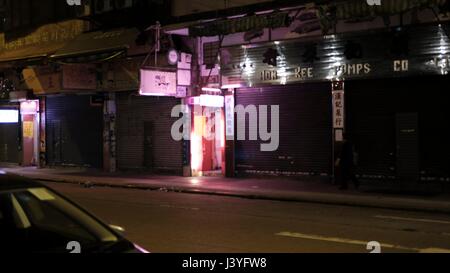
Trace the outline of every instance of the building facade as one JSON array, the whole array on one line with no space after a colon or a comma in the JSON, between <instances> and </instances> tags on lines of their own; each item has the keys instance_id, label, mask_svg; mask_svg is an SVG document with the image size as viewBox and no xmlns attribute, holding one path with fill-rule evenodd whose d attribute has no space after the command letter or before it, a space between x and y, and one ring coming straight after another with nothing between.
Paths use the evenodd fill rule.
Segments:
<instances>
[{"instance_id":1,"label":"building facade","mask_svg":"<svg viewBox=\"0 0 450 273\"><path fill-rule=\"evenodd\" d=\"M448 0L387 1L381 6L369 6L363 1L321 1L314 3L306 1L287 1L285 5L272 1L244 1L236 6L221 5L198 9L193 5L185 8L182 1L172 1L171 9L154 1L125 1L124 6L110 5L111 1L93 1L79 7L63 7L66 17L49 16L53 20L15 19L17 11L9 13L1 38L0 63L1 74L0 161L29 166L82 166L114 171L118 169L148 170L190 176L214 175L227 176L259 175L268 176L307 176L335 177L335 162L345 134L354 142L358 156L357 174L364 178L438 180L450 180L448 109L445 104L446 88L449 82L449 17ZM163 14L143 15L150 7L153 12L171 11L174 24L154 22ZM7 9L19 9L7 0Z\"/></svg>"},{"instance_id":2,"label":"building facade","mask_svg":"<svg viewBox=\"0 0 450 273\"><path fill-rule=\"evenodd\" d=\"M63 1L4 1L0 10L5 23L2 27L0 56L2 88L2 109L0 162L8 162L26 166L73 166L104 169L108 171L130 168L136 169L165 170L181 173L181 144L165 141L168 137L162 134L170 122L170 110L165 117L160 108L169 109L177 100L139 96L139 73L152 49L150 42L154 35L146 29L157 13L164 18L170 10L167 2L151 1L99 1L83 1L81 6L69 6ZM39 2L39 9L45 9L44 15L24 12L25 8L33 9L34 2ZM160 147L173 147L173 156L164 152Z\"/></svg>"},{"instance_id":3,"label":"building facade","mask_svg":"<svg viewBox=\"0 0 450 273\"><path fill-rule=\"evenodd\" d=\"M234 15L227 18L192 22L165 27L166 32L195 40L194 54L196 65L193 75L197 79L194 97L210 96L210 101L224 102L221 108L223 115L222 131L227 139L222 151L215 149L198 128L203 128L204 121L214 117L193 112L192 135L200 135L191 139L191 169L193 174L204 175L211 170L211 164L204 164L221 154L222 175L316 175L333 178L335 171L334 164L344 136L352 139L358 154L357 172L361 177L383 179L448 180L450 163L447 155L450 148L447 142L449 127L445 121L449 114L443 103L449 81L449 68L448 3L444 1L429 1L421 5L404 2L401 6L388 3L380 7L371 7L359 0L334 4L287 6ZM264 150L264 144L271 144L271 129L278 132L276 149ZM236 105L245 111L244 115L236 113ZM262 116L266 118L266 124L257 122Z\"/></svg>"}]
</instances>

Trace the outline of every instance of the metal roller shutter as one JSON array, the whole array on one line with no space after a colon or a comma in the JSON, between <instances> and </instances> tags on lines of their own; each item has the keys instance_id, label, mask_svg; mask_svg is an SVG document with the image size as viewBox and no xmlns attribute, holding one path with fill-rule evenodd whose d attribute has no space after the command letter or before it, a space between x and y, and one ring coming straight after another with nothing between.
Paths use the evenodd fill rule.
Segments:
<instances>
[{"instance_id":1,"label":"metal roller shutter","mask_svg":"<svg viewBox=\"0 0 450 273\"><path fill-rule=\"evenodd\" d=\"M171 112L172 108L181 103L180 99L169 97L158 97L138 96L134 93L125 92L117 95L117 152L118 168L123 169L146 169L160 171L165 171L178 174L182 173L182 142L178 142L172 139L171 134L171 130L173 123L179 118L171 118Z\"/></svg>"},{"instance_id":2,"label":"metal roller shutter","mask_svg":"<svg viewBox=\"0 0 450 273\"><path fill-rule=\"evenodd\" d=\"M395 138L396 134L395 113L395 93L389 92L388 87L384 85L385 81L367 81L348 81L345 83L346 101L346 122L348 136L353 142L358 153L358 173L368 176L391 176L395 174Z\"/></svg>"},{"instance_id":3,"label":"metal roller shutter","mask_svg":"<svg viewBox=\"0 0 450 273\"><path fill-rule=\"evenodd\" d=\"M73 96L47 97L46 115L47 119L47 158L49 165L68 165L101 168L103 160L103 106L91 106L91 97L86 95Z\"/></svg>"},{"instance_id":4,"label":"metal roller shutter","mask_svg":"<svg viewBox=\"0 0 450 273\"><path fill-rule=\"evenodd\" d=\"M238 173L244 173L284 175L306 175L331 174L332 150L331 83L308 83L299 85L280 86L239 89L236 94L236 105L275 105L279 105L280 115L279 149L273 152L264 152L260 151L261 140L255 141L236 141L236 169ZM237 119L237 124L245 121ZM255 123L249 126L256 126Z\"/></svg>"},{"instance_id":5,"label":"metal roller shutter","mask_svg":"<svg viewBox=\"0 0 450 273\"><path fill-rule=\"evenodd\" d=\"M449 97L450 75L443 77L433 77L428 80L424 80L417 91L420 100L421 110L419 113L419 135L420 161L422 177L446 178L450 179L450 108L448 105Z\"/></svg>"},{"instance_id":6,"label":"metal roller shutter","mask_svg":"<svg viewBox=\"0 0 450 273\"><path fill-rule=\"evenodd\" d=\"M370 177L401 177L404 170L418 168L417 172L423 177L449 177L450 163L450 144L448 140L450 136L450 111L447 104L449 77L435 76L400 79L346 81L346 112L348 133L352 137L359 155L358 173ZM412 136L404 135L408 132L417 134L416 139Z\"/></svg>"},{"instance_id":7,"label":"metal roller shutter","mask_svg":"<svg viewBox=\"0 0 450 273\"><path fill-rule=\"evenodd\" d=\"M20 140L19 123L0 123L0 162L13 163L19 163L19 151L20 143L19 145Z\"/></svg>"}]
</instances>

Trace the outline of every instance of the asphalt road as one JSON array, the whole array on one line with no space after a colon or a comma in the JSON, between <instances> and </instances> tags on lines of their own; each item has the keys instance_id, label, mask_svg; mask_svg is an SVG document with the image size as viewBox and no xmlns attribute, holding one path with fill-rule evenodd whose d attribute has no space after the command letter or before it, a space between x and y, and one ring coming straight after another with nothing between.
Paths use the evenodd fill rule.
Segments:
<instances>
[{"instance_id":1,"label":"asphalt road","mask_svg":"<svg viewBox=\"0 0 450 273\"><path fill-rule=\"evenodd\" d=\"M86 188L76 185L48 183L46 184L72 199L108 223L123 226L126 230L126 237L153 252L161 253L215 253L219 252L242 253L252 252L256 253L341 252L358 252L367 253L367 242L376 240L381 246L381 252L450 252L450 216L448 215L353 207L337 206L303 203L256 200L195 194L107 188Z\"/></svg>"}]
</instances>

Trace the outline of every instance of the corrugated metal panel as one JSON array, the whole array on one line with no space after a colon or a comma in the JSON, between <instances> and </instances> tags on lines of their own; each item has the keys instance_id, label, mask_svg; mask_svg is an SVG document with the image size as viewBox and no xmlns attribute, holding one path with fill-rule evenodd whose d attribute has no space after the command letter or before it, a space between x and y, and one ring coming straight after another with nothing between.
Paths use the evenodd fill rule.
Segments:
<instances>
[{"instance_id":1,"label":"corrugated metal panel","mask_svg":"<svg viewBox=\"0 0 450 273\"><path fill-rule=\"evenodd\" d=\"M396 156L397 154L396 171L397 177L401 178L414 180L419 178L419 162L418 119L418 113L397 113L396 118Z\"/></svg>"},{"instance_id":2,"label":"corrugated metal panel","mask_svg":"<svg viewBox=\"0 0 450 273\"><path fill-rule=\"evenodd\" d=\"M411 87L410 90L415 90L418 94L419 106L419 135L420 157L420 164L422 173L422 177L443 177L450 178L450 109L448 106L448 94L450 83L450 74L445 77L432 77L428 79L411 79L408 81Z\"/></svg>"},{"instance_id":3,"label":"corrugated metal panel","mask_svg":"<svg viewBox=\"0 0 450 273\"><path fill-rule=\"evenodd\" d=\"M279 86L260 88L239 89L236 94L236 105L280 105L279 149L273 152L261 152L260 143L267 143L260 140L256 141L236 141L236 168L238 172L287 175L316 174L331 174L332 139L331 87L331 83L322 83L287 86ZM237 119L237 124L245 121ZM257 124L250 124L253 129Z\"/></svg>"},{"instance_id":4,"label":"corrugated metal panel","mask_svg":"<svg viewBox=\"0 0 450 273\"><path fill-rule=\"evenodd\" d=\"M103 106L90 106L90 96L84 95L74 96L47 97L46 115L47 119L46 127L47 145L47 159L50 165L69 165L101 168L103 160Z\"/></svg>"},{"instance_id":5,"label":"corrugated metal panel","mask_svg":"<svg viewBox=\"0 0 450 273\"><path fill-rule=\"evenodd\" d=\"M171 118L171 111L174 106L181 103L179 99L168 97L156 97L138 96L132 93L126 92L117 95L117 152L118 168L125 169L135 168L174 172L178 174L182 172L182 142L174 141L171 136L171 128L173 124L178 118Z\"/></svg>"},{"instance_id":6,"label":"corrugated metal panel","mask_svg":"<svg viewBox=\"0 0 450 273\"><path fill-rule=\"evenodd\" d=\"M309 37L298 40L287 40L283 41L221 48L221 71L225 85L238 83L244 86L258 86L272 84L319 81L327 81L332 78L358 79L367 78L404 77L416 75L441 75L450 72L446 54L450 49L450 42L443 29L449 27L448 23L441 26L406 26L400 29L382 30L373 30L316 37ZM345 54L346 46L349 41L353 44L360 45L362 55L358 58L347 59ZM263 62L265 53L269 48L278 50L277 67L270 66ZM394 71L394 60L408 59L408 70L401 73ZM298 67L303 68L311 68L311 77L298 77ZM260 76L267 71L277 72L278 77L268 79ZM403 50L408 51L406 56L400 56ZM337 72L345 70L341 68L347 69L340 77Z\"/></svg>"},{"instance_id":7,"label":"corrugated metal panel","mask_svg":"<svg viewBox=\"0 0 450 273\"><path fill-rule=\"evenodd\" d=\"M19 163L19 145L20 147L19 140L20 142L19 133L20 128L18 123L0 123L0 162L15 163Z\"/></svg>"},{"instance_id":8,"label":"corrugated metal panel","mask_svg":"<svg viewBox=\"0 0 450 273\"><path fill-rule=\"evenodd\" d=\"M448 87L450 83L450 77L434 76L403 79L386 79L382 81L372 80L346 82L346 112L348 132L354 143L359 154L359 160L358 173L370 176L390 176L395 177L397 173L397 158L396 119L397 113L418 113L418 120L420 168L422 177L450 177L450 143L447 139L450 139L450 111L447 105Z\"/></svg>"},{"instance_id":9,"label":"corrugated metal panel","mask_svg":"<svg viewBox=\"0 0 450 273\"><path fill-rule=\"evenodd\" d=\"M342 1L336 4L336 19L340 20L344 20L362 18L369 18L375 16L387 16L406 12L412 10L416 8L433 7L437 7L445 4L446 0L382 0L380 5L369 5L367 1L355 0L350 1Z\"/></svg>"},{"instance_id":10,"label":"corrugated metal panel","mask_svg":"<svg viewBox=\"0 0 450 273\"><path fill-rule=\"evenodd\" d=\"M396 103L401 96L398 92L392 92L392 85L388 84L384 85L385 81L347 81L345 84L346 100L346 115L348 136L353 142L358 153L358 173L373 176L377 175L390 176L395 175L395 121Z\"/></svg>"}]
</instances>

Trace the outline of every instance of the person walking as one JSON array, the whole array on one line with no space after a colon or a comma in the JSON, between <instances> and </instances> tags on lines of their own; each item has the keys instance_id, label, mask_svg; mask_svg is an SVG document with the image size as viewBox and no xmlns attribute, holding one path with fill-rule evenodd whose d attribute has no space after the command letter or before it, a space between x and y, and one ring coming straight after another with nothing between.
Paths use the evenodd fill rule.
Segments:
<instances>
[{"instance_id":1,"label":"person walking","mask_svg":"<svg viewBox=\"0 0 450 273\"><path fill-rule=\"evenodd\" d=\"M355 157L354 152L355 154L354 146L348 136L344 134L342 147L339 159L338 165L340 169L340 179L341 185L338 189L344 190L348 189L348 180L352 180L356 189L358 189L360 184L354 172L355 162Z\"/></svg>"}]
</instances>

